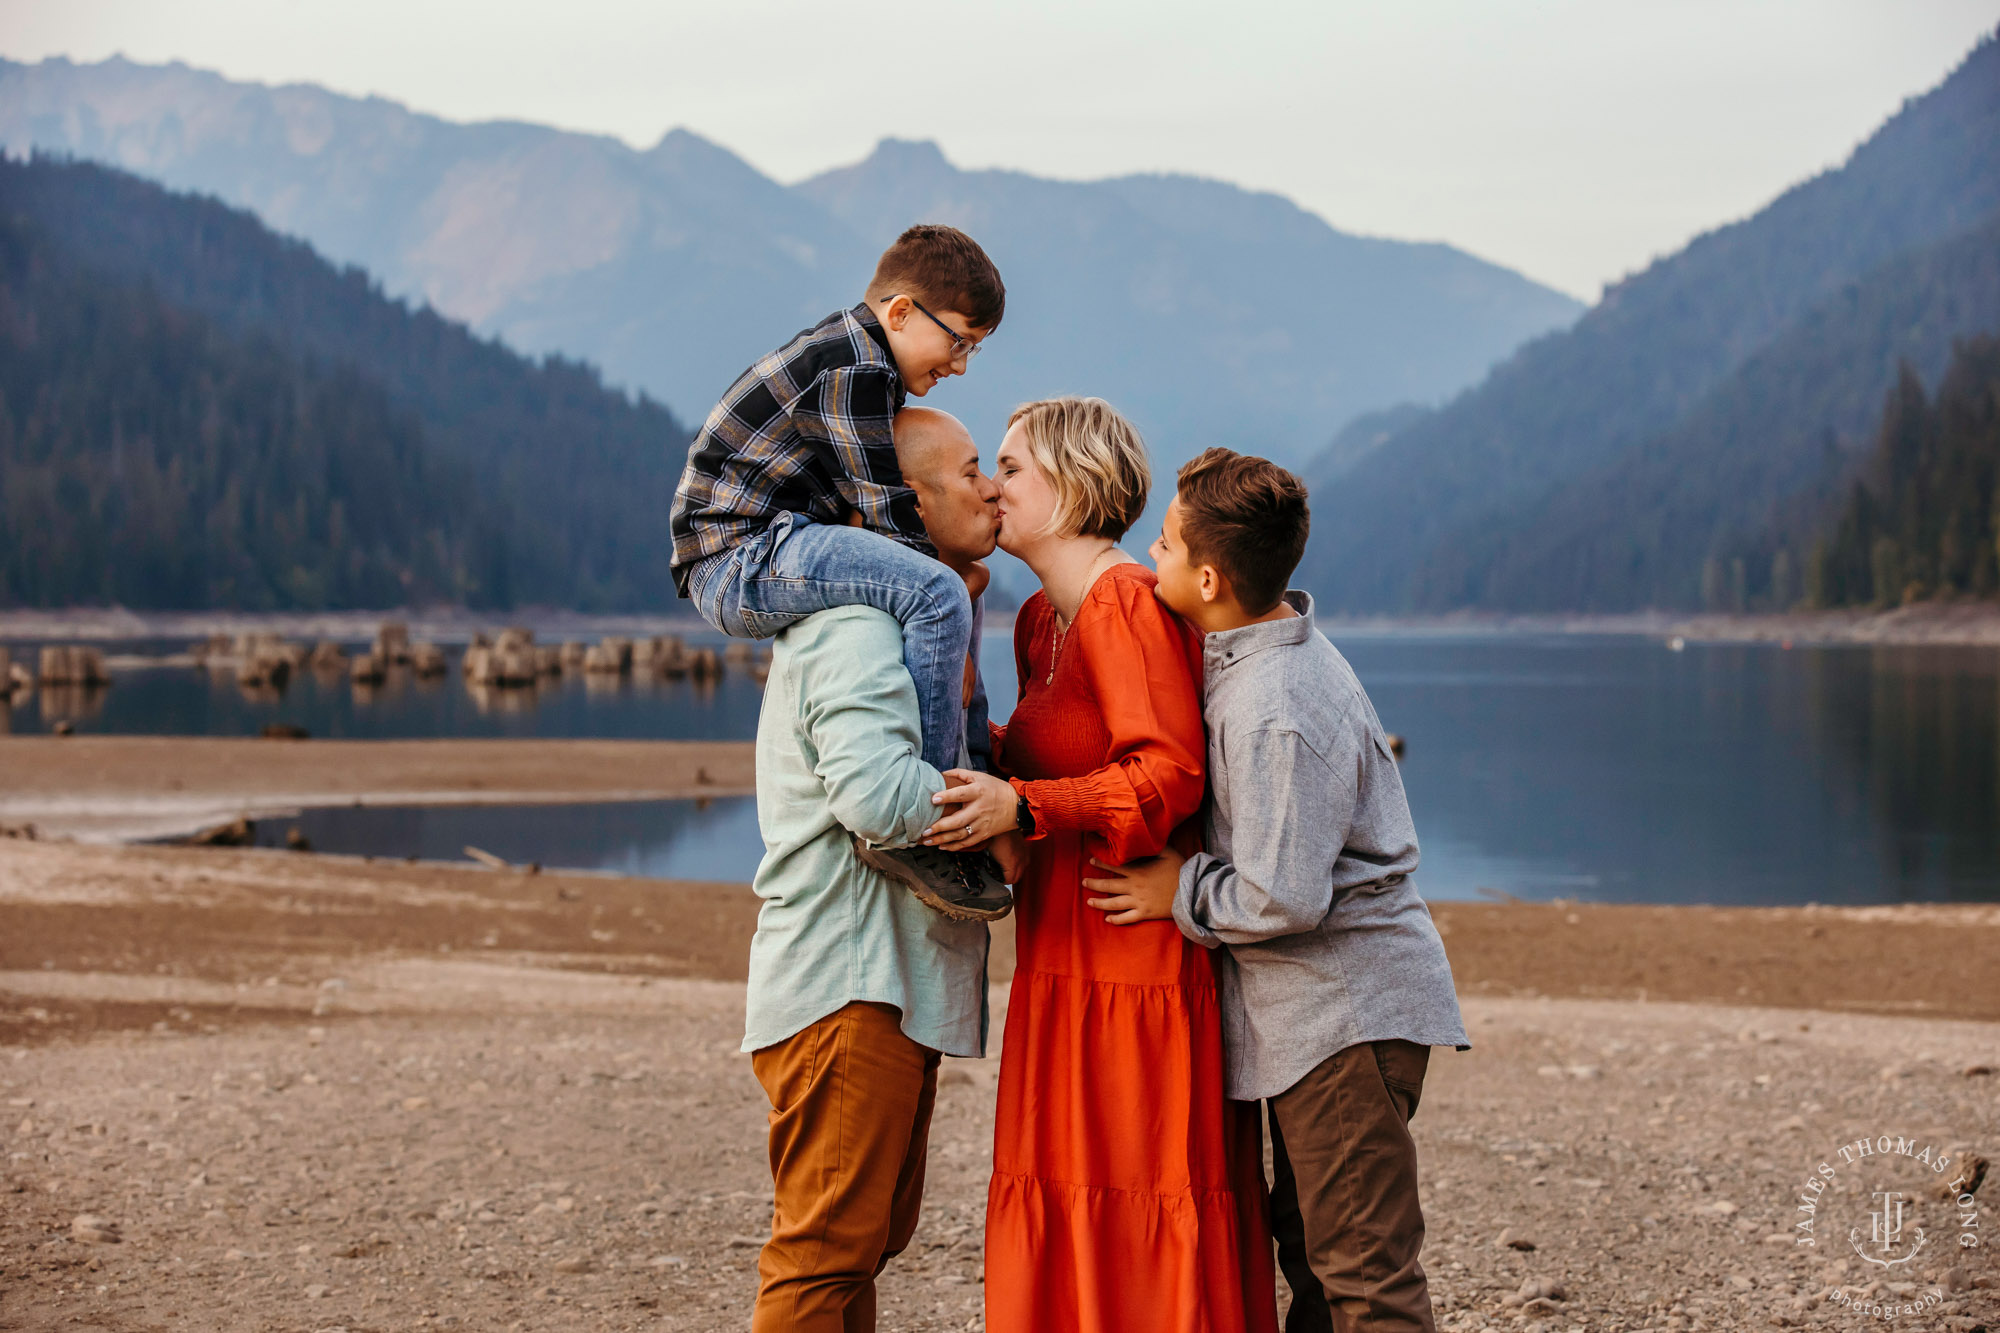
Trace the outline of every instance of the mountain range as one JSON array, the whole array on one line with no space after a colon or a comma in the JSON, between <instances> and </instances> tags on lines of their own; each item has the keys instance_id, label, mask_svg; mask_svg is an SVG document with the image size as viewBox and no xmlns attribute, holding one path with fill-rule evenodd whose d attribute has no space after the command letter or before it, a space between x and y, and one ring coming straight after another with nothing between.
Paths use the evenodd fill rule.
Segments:
<instances>
[{"instance_id":1,"label":"mountain range","mask_svg":"<svg viewBox=\"0 0 2000 1333\"><path fill-rule=\"evenodd\" d=\"M1788 190L1751 218L1717 229L1613 288L1573 326L1531 341L1474 388L1390 434L1356 463L1330 458L1308 473L1320 518L1301 578L1341 610L1404 611L1468 607L1604 611L1697 605L1709 562L1746 559L1753 598L1780 548L1815 526L1863 459L1882 401L1906 362L1927 383L1942 375L1956 339L2000 328L2000 42L1989 36L1937 88L1911 99L1841 165Z\"/></svg>"},{"instance_id":2,"label":"mountain range","mask_svg":"<svg viewBox=\"0 0 2000 1333\"><path fill-rule=\"evenodd\" d=\"M1570 323L1582 309L1573 299L1450 247L1346 235L1280 197L1179 175L1073 182L954 167L931 142L884 141L866 161L787 187L697 134L676 129L642 152L613 139L518 123L455 124L378 98L351 98L315 87L245 84L185 67L0 61L0 148L76 154L248 209L336 261L364 266L391 294L413 297L521 351L579 357L698 421L743 367L825 313L856 301L880 251L906 224L938 220L963 226L990 250L1009 285L1009 318L971 374L944 387L934 403L965 418L989 449L1009 408L1030 398L1075 391L1106 396L1137 421L1167 469L1211 443L1231 443L1302 463L1355 414L1405 401L1436 402L1474 382L1523 340Z\"/></svg>"},{"instance_id":3,"label":"mountain range","mask_svg":"<svg viewBox=\"0 0 2000 1333\"><path fill-rule=\"evenodd\" d=\"M243 256L292 245L227 209L167 244L87 215L38 222L92 272L138 282L229 339L272 338L304 377L353 369L381 393L387 438L414 422L427 476L464 475L469 503L422 578L454 595L600 606L658 604L658 521L687 433L653 398L626 399L576 360L524 361L508 349L562 350L697 415L746 361L860 290L877 250L910 220L954 221L981 238L1010 280L1010 317L973 372L936 396L989 444L1012 403L1056 391L1102 393L1147 432L1163 473L1206 444L1231 443L1301 467L1320 512L1299 580L1337 612L1789 606L1836 522L1854 526L1885 401L1937 380L1966 338L2000 331L2000 39L1986 38L1936 88L1910 99L1846 160L1613 287L1580 318L1569 299L1448 247L1347 236L1278 197L1174 175L1070 183L953 166L930 142L885 140L866 161L786 187L686 130L641 153L613 140L512 123L457 125L380 100L234 82L179 66L0 64L0 147L88 156L235 203L342 262L278 301ZM504 381L494 449L474 361ZM416 350L426 337L459 350L445 388ZM110 175L91 201L111 208L139 182ZM417 569L416 546L368 567ZM524 427L551 400L581 409ZM310 448L357 425L330 417ZM378 348L365 329L405 329Z\"/></svg>"},{"instance_id":4,"label":"mountain range","mask_svg":"<svg viewBox=\"0 0 2000 1333\"><path fill-rule=\"evenodd\" d=\"M120 604L140 608L339 609L447 602L494 609L526 604L608 609L673 606L665 519L690 435L660 404L604 387L594 369L555 357L533 362L430 311L387 298L361 269L338 269L301 242L274 234L250 214L86 162L0 160L0 605Z\"/></svg>"}]
</instances>

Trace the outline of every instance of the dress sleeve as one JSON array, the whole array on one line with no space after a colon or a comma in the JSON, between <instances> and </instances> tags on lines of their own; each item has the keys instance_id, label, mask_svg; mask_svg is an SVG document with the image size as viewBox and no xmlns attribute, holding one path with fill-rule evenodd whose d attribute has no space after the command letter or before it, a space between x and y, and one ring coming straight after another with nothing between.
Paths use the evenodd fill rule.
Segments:
<instances>
[{"instance_id":1,"label":"dress sleeve","mask_svg":"<svg viewBox=\"0 0 2000 1333\"><path fill-rule=\"evenodd\" d=\"M1059 830L1093 834L1104 840L1106 861L1117 864L1161 853L1175 828L1198 812L1204 793L1204 737L1198 688L1180 627L1143 582L1120 578L1112 591L1116 604L1077 625L1071 645L1111 737L1107 765L1081 777L1012 782L1029 801L1038 838Z\"/></svg>"}]
</instances>

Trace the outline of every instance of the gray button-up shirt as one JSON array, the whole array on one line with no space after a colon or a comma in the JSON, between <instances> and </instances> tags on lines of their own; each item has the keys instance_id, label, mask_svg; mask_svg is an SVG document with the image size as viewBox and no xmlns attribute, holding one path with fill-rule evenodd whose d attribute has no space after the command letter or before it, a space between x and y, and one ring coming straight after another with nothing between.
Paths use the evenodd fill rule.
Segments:
<instances>
[{"instance_id":1,"label":"gray button-up shirt","mask_svg":"<svg viewBox=\"0 0 2000 1333\"><path fill-rule=\"evenodd\" d=\"M1227 946L1220 973L1229 1097L1246 1100L1274 1096L1292 1086L1326 1057L1361 1042L1397 1039L1428 1045L1468 1046L1445 952L1434 923L1410 876L1418 864L1418 844L1404 789L1380 721L1348 662L1314 626L1310 596L1294 590L1285 596L1298 616L1207 635L1203 650L1210 789L1206 851L1184 865L1174 913L1184 934L1208 947Z\"/></svg>"}]
</instances>

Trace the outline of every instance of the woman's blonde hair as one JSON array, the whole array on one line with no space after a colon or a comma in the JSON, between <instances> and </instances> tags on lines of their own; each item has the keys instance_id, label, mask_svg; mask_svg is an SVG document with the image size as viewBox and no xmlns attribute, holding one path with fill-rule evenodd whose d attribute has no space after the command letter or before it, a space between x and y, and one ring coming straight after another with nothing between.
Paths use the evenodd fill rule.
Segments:
<instances>
[{"instance_id":1,"label":"woman's blonde hair","mask_svg":"<svg viewBox=\"0 0 2000 1333\"><path fill-rule=\"evenodd\" d=\"M1008 429L1021 425L1032 456L1049 478L1058 500L1051 528L1064 536L1092 536L1120 540L1141 515L1150 489L1150 467L1144 443L1135 427L1107 402L1099 398L1066 396L1027 403L1016 408L1007 421Z\"/></svg>"}]
</instances>

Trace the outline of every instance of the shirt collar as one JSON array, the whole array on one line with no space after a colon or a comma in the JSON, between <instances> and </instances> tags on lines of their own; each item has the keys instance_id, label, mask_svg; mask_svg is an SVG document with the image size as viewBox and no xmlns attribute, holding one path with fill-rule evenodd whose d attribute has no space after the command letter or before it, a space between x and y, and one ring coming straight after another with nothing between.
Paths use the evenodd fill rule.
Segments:
<instances>
[{"instance_id":1,"label":"shirt collar","mask_svg":"<svg viewBox=\"0 0 2000 1333\"><path fill-rule=\"evenodd\" d=\"M867 301L863 300L849 311L851 317L880 349L893 366L893 357L885 329Z\"/></svg>"},{"instance_id":2,"label":"shirt collar","mask_svg":"<svg viewBox=\"0 0 2000 1333\"><path fill-rule=\"evenodd\" d=\"M1204 643L1204 664L1207 677L1211 679L1222 671L1270 648L1295 645L1305 642L1314 631L1313 601L1309 593L1299 590L1287 590L1283 599L1297 614L1292 617L1242 626L1236 629L1207 634Z\"/></svg>"},{"instance_id":3,"label":"shirt collar","mask_svg":"<svg viewBox=\"0 0 2000 1333\"><path fill-rule=\"evenodd\" d=\"M880 363L890 371L894 378L894 408L899 411L907 401L907 391L888 341L885 329L865 299L848 312L850 318L868 337L880 352Z\"/></svg>"}]
</instances>

